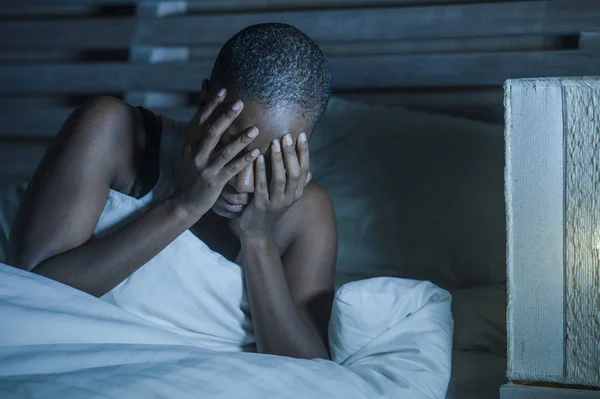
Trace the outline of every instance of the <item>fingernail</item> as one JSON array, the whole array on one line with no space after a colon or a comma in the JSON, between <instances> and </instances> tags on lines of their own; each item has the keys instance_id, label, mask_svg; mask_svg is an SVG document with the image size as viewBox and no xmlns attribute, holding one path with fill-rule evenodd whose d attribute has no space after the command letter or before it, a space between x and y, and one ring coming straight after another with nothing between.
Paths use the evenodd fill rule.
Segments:
<instances>
[{"instance_id":1,"label":"fingernail","mask_svg":"<svg viewBox=\"0 0 600 399\"><path fill-rule=\"evenodd\" d=\"M261 154L258 158L258 162L262 164L264 163L264 156Z\"/></svg>"},{"instance_id":2,"label":"fingernail","mask_svg":"<svg viewBox=\"0 0 600 399\"><path fill-rule=\"evenodd\" d=\"M291 135L290 134L286 134L283 138L283 140L284 144L288 146L292 145L293 141L292 143Z\"/></svg>"},{"instance_id":3,"label":"fingernail","mask_svg":"<svg viewBox=\"0 0 600 399\"><path fill-rule=\"evenodd\" d=\"M218 91L217 95L219 96L223 96L224 95L226 90L223 88L222 88Z\"/></svg>"},{"instance_id":4,"label":"fingernail","mask_svg":"<svg viewBox=\"0 0 600 399\"><path fill-rule=\"evenodd\" d=\"M232 106L232 110L236 110L236 111L241 109L242 107L242 102L239 100L237 100Z\"/></svg>"},{"instance_id":5,"label":"fingernail","mask_svg":"<svg viewBox=\"0 0 600 399\"><path fill-rule=\"evenodd\" d=\"M280 145L279 140L275 139L277 140L273 140L272 145L273 143L273 151L278 152L282 151Z\"/></svg>"},{"instance_id":6,"label":"fingernail","mask_svg":"<svg viewBox=\"0 0 600 399\"><path fill-rule=\"evenodd\" d=\"M247 134L249 138L254 138L258 136L258 129L255 127L253 127Z\"/></svg>"},{"instance_id":7,"label":"fingernail","mask_svg":"<svg viewBox=\"0 0 600 399\"><path fill-rule=\"evenodd\" d=\"M303 131L299 136L300 137L298 137L301 143L306 143L307 139L306 135Z\"/></svg>"},{"instance_id":8,"label":"fingernail","mask_svg":"<svg viewBox=\"0 0 600 399\"><path fill-rule=\"evenodd\" d=\"M260 150L258 149L254 149L251 151L251 155L254 157L256 157L260 154Z\"/></svg>"}]
</instances>

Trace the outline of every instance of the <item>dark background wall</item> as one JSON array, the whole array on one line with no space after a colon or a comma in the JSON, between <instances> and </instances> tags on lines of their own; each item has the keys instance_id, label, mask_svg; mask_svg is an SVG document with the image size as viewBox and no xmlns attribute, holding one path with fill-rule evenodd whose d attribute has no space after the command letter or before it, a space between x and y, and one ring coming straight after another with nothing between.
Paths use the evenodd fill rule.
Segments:
<instances>
[{"instance_id":1,"label":"dark background wall","mask_svg":"<svg viewBox=\"0 0 600 399\"><path fill-rule=\"evenodd\" d=\"M18 172L18 157L33 157L30 152L41 151L73 107L93 96L108 94L184 119L190 117L202 79L210 73L212 62L221 45L236 31L253 23L274 21L291 23L305 31L321 45L331 64L336 95L363 102L400 105L501 123L503 119L503 81L510 77L524 77L599 74L600 68L600 0L549 0L527 1L476 0L214 0L170 1L94 0L34 0L10 1L0 1L0 159L8 160Z\"/></svg>"}]
</instances>

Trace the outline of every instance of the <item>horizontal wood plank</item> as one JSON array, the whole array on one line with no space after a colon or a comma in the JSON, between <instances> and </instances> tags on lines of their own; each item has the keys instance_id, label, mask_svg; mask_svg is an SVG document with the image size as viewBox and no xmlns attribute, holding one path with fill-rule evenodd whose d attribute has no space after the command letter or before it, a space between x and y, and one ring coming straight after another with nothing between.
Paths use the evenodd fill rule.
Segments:
<instances>
[{"instance_id":1,"label":"horizontal wood plank","mask_svg":"<svg viewBox=\"0 0 600 399\"><path fill-rule=\"evenodd\" d=\"M324 54L328 57L334 57L356 55L401 54L420 54L480 52L521 51L554 50L562 49L564 42L564 36L527 36L482 38L441 39L425 40L411 40L371 42L337 43L325 43L320 46ZM219 44L212 46L198 46L189 48L190 61L215 60L220 50ZM153 47L145 46L146 52L150 52ZM179 47L180 51L188 51L186 47Z\"/></svg>"},{"instance_id":2,"label":"horizontal wood plank","mask_svg":"<svg viewBox=\"0 0 600 399\"><path fill-rule=\"evenodd\" d=\"M0 10L13 9L17 10L20 9L24 9L32 7L60 7L68 5L70 6L103 5L127 5L134 4L139 0L70 0L67 2L64 0L26 0L12 1L8 0L0 2Z\"/></svg>"},{"instance_id":3,"label":"horizontal wood plank","mask_svg":"<svg viewBox=\"0 0 600 399\"><path fill-rule=\"evenodd\" d=\"M81 55L77 51L63 50L53 51L55 50L24 51L21 49L14 48L9 51L0 51L0 64L26 64L30 63L41 64L45 64L59 62L65 63L77 61Z\"/></svg>"},{"instance_id":4,"label":"horizontal wood plank","mask_svg":"<svg viewBox=\"0 0 600 399\"><path fill-rule=\"evenodd\" d=\"M444 38L537 34L577 34L582 31L596 29L600 18L600 9L596 0L543 0L518 2L446 5L436 6L375 8L338 10L223 14L180 16L169 18L140 20L136 38L138 44L165 46L221 44L238 31L249 25L266 22L281 22L291 24L302 30L319 43Z\"/></svg>"},{"instance_id":5,"label":"horizontal wood plank","mask_svg":"<svg viewBox=\"0 0 600 399\"><path fill-rule=\"evenodd\" d=\"M582 32L580 39L579 48L586 50L592 50L592 49L596 50L600 49L600 31L595 32Z\"/></svg>"},{"instance_id":6,"label":"horizontal wood plank","mask_svg":"<svg viewBox=\"0 0 600 399\"><path fill-rule=\"evenodd\" d=\"M500 86L496 87L473 90L466 89L438 90L427 90L392 92L339 92L333 93L337 96L351 101L388 106L400 106L414 110L439 113L460 117L501 124L504 120L503 89Z\"/></svg>"},{"instance_id":7,"label":"horizontal wood plank","mask_svg":"<svg viewBox=\"0 0 600 399\"><path fill-rule=\"evenodd\" d=\"M187 0L187 7L190 12L235 12L244 11L287 10L337 8L373 7L424 4L442 4L471 3L482 2L482 0ZM487 2L496 2L505 0L487 0Z\"/></svg>"},{"instance_id":8,"label":"horizontal wood plank","mask_svg":"<svg viewBox=\"0 0 600 399\"><path fill-rule=\"evenodd\" d=\"M458 86L492 86L501 84L509 77L577 76L597 74L600 63L600 51L576 51L548 51L534 52L415 55L334 57L330 59L334 89L347 89ZM0 80L4 81L0 88L0 95L63 93L111 93L129 90L144 90L198 92L203 78L211 75L212 61L191 63L137 64L109 63L26 66L0 66Z\"/></svg>"},{"instance_id":9,"label":"horizontal wood plank","mask_svg":"<svg viewBox=\"0 0 600 399\"><path fill-rule=\"evenodd\" d=\"M22 106L20 107L8 107L0 110L0 137L9 138L31 139L36 138L44 138L48 139L55 136L66 119L75 107L46 107ZM189 120L195 111L195 107L184 107L165 109L152 107L153 112L159 114L168 116L177 120Z\"/></svg>"},{"instance_id":10,"label":"horizontal wood plank","mask_svg":"<svg viewBox=\"0 0 600 399\"><path fill-rule=\"evenodd\" d=\"M39 49L116 49L129 47L132 38L135 22L133 18L124 17L118 18L50 20L34 21L16 21L0 22L0 48Z\"/></svg>"},{"instance_id":11,"label":"horizontal wood plank","mask_svg":"<svg viewBox=\"0 0 600 399\"><path fill-rule=\"evenodd\" d=\"M49 18L54 17L83 17L93 15L97 12L97 8L92 5L66 5L62 1L62 5L21 6L19 2L14 2L4 1L0 6L0 17L5 18L18 18L22 19L26 18L37 17Z\"/></svg>"},{"instance_id":12,"label":"horizontal wood plank","mask_svg":"<svg viewBox=\"0 0 600 399\"><path fill-rule=\"evenodd\" d=\"M61 97L53 96L48 96L0 96L0 110L8 108L13 108L25 107L36 108L52 106L57 106L62 104Z\"/></svg>"},{"instance_id":13,"label":"horizontal wood plank","mask_svg":"<svg viewBox=\"0 0 600 399\"><path fill-rule=\"evenodd\" d=\"M192 10L207 11L211 11L220 9L227 10L232 10L249 8L254 9L286 7L284 8L319 7L375 6L390 5L431 3L439 4L448 3L469 3L486 1L489 2L498 2L507 0L187 0L188 8ZM61 6L65 4L65 0L21 0L17 2L7 1L0 3L0 9L16 9L29 7L52 6ZM68 0L69 5L121 5L134 4L140 0ZM178 3L182 0L141 0L145 3L150 4Z\"/></svg>"},{"instance_id":14,"label":"horizontal wood plank","mask_svg":"<svg viewBox=\"0 0 600 399\"><path fill-rule=\"evenodd\" d=\"M343 89L456 86L486 86L501 85L506 79L514 77L535 77L539 76L590 75L597 73L600 62L600 51L558 51L552 52L452 54L418 55L333 57L329 59L334 89ZM194 91L201 86L201 80L211 74L212 61L181 64L175 63L148 65L136 65L136 72L132 74L130 83L133 88L142 89L185 91Z\"/></svg>"},{"instance_id":15,"label":"horizontal wood plank","mask_svg":"<svg viewBox=\"0 0 600 399\"><path fill-rule=\"evenodd\" d=\"M364 92L337 92L333 95L349 100L362 103L392 106L402 106L410 109L440 113L497 123L502 123L504 112L502 87L473 90L457 89L446 91L436 90L432 91ZM3 108L0 112L0 137L41 138L39 137L51 138L57 133L64 121L74 108L66 106L40 106L19 101L11 105L6 98ZM188 120L193 114L195 110L193 106L188 106L168 108L149 106L154 112L166 115L177 120Z\"/></svg>"},{"instance_id":16,"label":"horizontal wood plank","mask_svg":"<svg viewBox=\"0 0 600 399\"><path fill-rule=\"evenodd\" d=\"M17 65L0 66L0 79L3 83L0 87L0 95L69 93L74 94L97 93L111 93L120 92L127 89L131 66L126 63L100 63L84 64L77 64Z\"/></svg>"},{"instance_id":17,"label":"horizontal wood plank","mask_svg":"<svg viewBox=\"0 0 600 399\"><path fill-rule=\"evenodd\" d=\"M596 399L600 398L600 391L562 388L539 387L535 386L526 386L514 384L505 384L500 387L500 399Z\"/></svg>"},{"instance_id":18,"label":"horizontal wood plank","mask_svg":"<svg viewBox=\"0 0 600 399\"><path fill-rule=\"evenodd\" d=\"M380 88L391 87L427 87L450 86L491 86L501 84L508 78L578 75L592 75L597 73L600 60L600 52L565 51L555 52L495 53L468 54L395 56L352 57L334 58L330 60L334 87L355 88L376 87Z\"/></svg>"},{"instance_id":19,"label":"horizontal wood plank","mask_svg":"<svg viewBox=\"0 0 600 399\"><path fill-rule=\"evenodd\" d=\"M32 140L0 140L0 174L7 175L13 174L18 175L31 175L42 158L48 146L48 141Z\"/></svg>"},{"instance_id":20,"label":"horizontal wood plank","mask_svg":"<svg viewBox=\"0 0 600 399\"><path fill-rule=\"evenodd\" d=\"M57 134L61 126L73 109L73 107L9 107L5 108L0 111L0 136L16 136L24 138L39 137L52 137Z\"/></svg>"}]
</instances>

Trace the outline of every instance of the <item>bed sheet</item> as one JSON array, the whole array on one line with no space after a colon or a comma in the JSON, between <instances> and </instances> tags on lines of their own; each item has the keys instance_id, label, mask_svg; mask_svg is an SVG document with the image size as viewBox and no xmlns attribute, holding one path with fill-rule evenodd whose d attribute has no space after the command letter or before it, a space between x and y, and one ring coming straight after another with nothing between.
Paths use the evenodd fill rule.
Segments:
<instances>
[{"instance_id":1,"label":"bed sheet","mask_svg":"<svg viewBox=\"0 0 600 399\"><path fill-rule=\"evenodd\" d=\"M451 324L448 293L432 285L420 287L412 301L427 305L407 311L407 315L378 335L340 364L326 360L306 360L244 352L221 352L193 345L185 337L164 329L120 308L55 281L5 265L0 264L0 313L3 317L0 332L0 397L8 399L15 398L190 398L330 398L334 399L375 398L421 399L445 397L448 382L451 339ZM368 297L354 295L354 299L364 300Z\"/></svg>"}]
</instances>

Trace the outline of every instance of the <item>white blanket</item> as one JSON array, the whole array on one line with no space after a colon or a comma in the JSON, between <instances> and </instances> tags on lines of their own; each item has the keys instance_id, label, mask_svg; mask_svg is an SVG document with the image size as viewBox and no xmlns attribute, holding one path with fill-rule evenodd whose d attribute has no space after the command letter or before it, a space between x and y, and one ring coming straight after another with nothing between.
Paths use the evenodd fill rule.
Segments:
<instances>
[{"instance_id":1,"label":"white blanket","mask_svg":"<svg viewBox=\"0 0 600 399\"><path fill-rule=\"evenodd\" d=\"M430 283L388 278L366 280L342 287L336 297L329 333L335 361L296 359L245 352L221 352L201 348L188 338L139 317L111 304L59 283L0 263L0 397L5 398L214 398L371 398L444 398L449 378L452 331L449 294Z\"/></svg>"}]
</instances>

